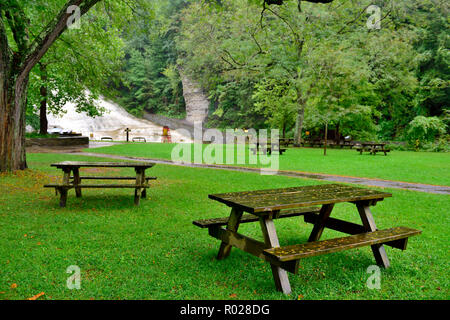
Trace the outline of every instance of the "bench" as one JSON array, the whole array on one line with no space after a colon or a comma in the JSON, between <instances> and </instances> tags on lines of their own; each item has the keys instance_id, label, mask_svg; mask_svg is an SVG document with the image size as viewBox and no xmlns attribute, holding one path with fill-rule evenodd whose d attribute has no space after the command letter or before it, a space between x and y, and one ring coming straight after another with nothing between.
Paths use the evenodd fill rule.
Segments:
<instances>
[{"instance_id":1,"label":"bench","mask_svg":"<svg viewBox=\"0 0 450 320\"><path fill-rule=\"evenodd\" d=\"M304 215L316 214L320 211L320 207L305 207L307 208L302 208L281 210L278 215L277 215L272 218L277 219L299 216ZM217 227L224 226L228 224L229 216L224 218L220 218L206 219L201 220L193 221L193 224L201 228L212 228ZM259 217L251 214L246 214L241 217L240 223L244 223L255 222L259 221Z\"/></svg>"},{"instance_id":2,"label":"bench","mask_svg":"<svg viewBox=\"0 0 450 320\"><path fill-rule=\"evenodd\" d=\"M392 242L401 241L405 242L404 249L406 249L406 242L409 237L419 235L421 231L404 227L396 227L391 229L379 230L373 232L369 232L338 238L328 240L316 241L303 244L279 247L264 250L264 254L271 260L282 262L297 261L303 258L315 256L342 251L365 246L371 246L392 243Z\"/></svg>"},{"instance_id":3,"label":"bench","mask_svg":"<svg viewBox=\"0 0 450 320\"><path fill-rule=\"evenodd\" d=\"M146 139L143 137L135 137L131 140L134 142L146 142Z\"/></svg>"},{"instance_id":4,"label":"bench","mask_svg":"<svg viewBox=\"0 0 450 320\"><path fill-rule=\"evenodd\" d=\"M61 193L76 187L77 188L143 188L144 190L142 195L145 199L146 193L145 189L149 188L148 183L151 180L157 180L157 177L145 177L146 183L141 185L131 184L109 184L111 185L106 184L96 185L82 184L74 185L74 181L71 181L70 184L50 184L44 185L44 188L55 188L56 193L60 192ZM109 177L87 176L80 176L80 182L83 180L136 180L136 177ZM72 175L69 179L75 179Z\"/></svg>"}]
</instances>

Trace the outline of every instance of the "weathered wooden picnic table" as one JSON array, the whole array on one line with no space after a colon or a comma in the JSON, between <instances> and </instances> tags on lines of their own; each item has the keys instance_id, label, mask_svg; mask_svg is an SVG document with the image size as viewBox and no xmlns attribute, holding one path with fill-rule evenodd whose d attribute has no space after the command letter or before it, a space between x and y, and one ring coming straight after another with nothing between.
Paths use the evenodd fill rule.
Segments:
<instances>
[{"instance_id":1,"label":"weathered wooden picnic table","mask_svg":"<svg viewBox=\"0 0 450 320\"><path fill-rule=\"evenodd\" d=\"M361 142L359 147L358 145L356 149L358 151L359 151L362 156L363 151L367 151L371 154L376 155L377 152L383 152L385 156L386 156L389 151L390 153L390 149L385 149L386 143L379 142L381 143L373 142Z\"/></svg>"},{"instance_id":2,"label":"weathered wooden picnic table","mask_svg":"<svg viewBox=\"0 0 450 320\"><path fill-rule=\"evenodd\" d=\"M291 289L287 272L298 274L299 259L365 246L371 246L376 262L385 268L389 267L389 261L383 244L405 250L408 238L420 234L421 231L405 227L399 227L383 230L378 230L371 212L370 207L387 197L392 197L391 193L336 184L323 185L230 193L209 195L209 198L225 204L232 208L229 218L219 218L193 221L194 225L208 229L211 236L221 241L217 259L225 259L233 246L258 257L270 263L277 290L289 295ZM307 243L280 247L274 221L276 219L293 217L304 216L304 221L314 225ZM362 225L330 217L334 204L347 202L354 203L362 221ZM253 239L237 232L240 224L259 221L262 233L264 237L264 242ZM319 241L325 227L351 235L346 237ZM247 211L249 215L242 215ZM322 207L313 207L318 205Z\"/></svg>"},{"instance_id":3,"label":"weathered wooden picnic table","mask_svg":"<svg viewBox=\"0 0 450 320\"><path fill-rule=\"evenodd\" d=\"M148 162L88 162L67 161L63 162L51 164L51 166L63 170L63 179L61 184L50 184L43 186L46 188L55 188L56 192L60 194L60 207L66 207L68 190L75 189L76 195L78 198L82 196L81 189L86 188L130 188L135 189L134 205L139 205L141 197L146 199L146 189L149 188L149 180L156 180L156 177L145 177L145 170L151 168L156 164ZM80 168L134 168L136 175L135 177L121 176L80 176ZM82 184L82 180L135 180L135 184ZM72 172L74 176L70 176Z\"/></svg>"},{"instance_id":4,"label":"weathered wooden picnic table","mask_svg":"<svg viewBox=\"0 0 450 320\"><path fill-rule=\"evenodd\" d=\"M253 152L253 155L256 155L258 152L259 151L263 153L265 156L268 152L269 155L273 153L271 152L277 152L281 155L288 149L282 148L280 148L280 145L275 143L273 144L268 143L266 144L265 145L258 142L255 147L249 149Z\"/></svg>"}]
</instances>

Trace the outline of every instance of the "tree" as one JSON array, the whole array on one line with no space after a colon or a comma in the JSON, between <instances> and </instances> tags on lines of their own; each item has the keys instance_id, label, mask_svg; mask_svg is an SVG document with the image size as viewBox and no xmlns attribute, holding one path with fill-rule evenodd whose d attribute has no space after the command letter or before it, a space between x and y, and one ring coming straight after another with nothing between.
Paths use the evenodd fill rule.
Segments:
<instances>
[{"instance_id":1,"label":"tree","mask_svg":"<svg viewBox=\"0 0 450 320\"><path fill-rule=\"evenodd\" d=\"M23 169L27 168L25 149L25 124L26 104L30 73L50 48L66 29L84 15L96 4L102 0L56 0L49 3L47 1L17 0L0 0L0 172ZM117 8L126 9L137 14L134 6L127 2L117 2L103 0L105 11L108 15ZM127 19L130 15L121 12L120 19ZM35 31L36 26L40 26L39 30Z\"/></svg>"},{"instance_id":2,"label":"tree","mask_svg":"<svg viewBox=\"0 0 450 320\"><path fill-rule=\"evenodd\" d=\"M72 11L68 8L75 5L81 17L100 0L71 0L66 2L45 27L32 39L32 35L29 33L31 20L24 10L25 5L31 5L29 1L3 0L0 3L0 172L25 169L27 167L25 151L25 119L29 74L32 69L41 59L55 41L67 28L69 19L73 19Z\"/></svg>"},{"instance_id":3,"label":"tree","mask_svg":"<svg viewBox=\"0 0 450 320\"><path fill-rule=\"evenodd\" d=\"M261 112L267 117L267 121L271 126L273 128L279 128L281 131L283 139L286 137L286 131L290 129L295 122L296 106L296 93L285 79L264 79L255 85L255 91L252 98L255 100L254 106L255 104L254 111Z\"/></svg>"}]
</instances>

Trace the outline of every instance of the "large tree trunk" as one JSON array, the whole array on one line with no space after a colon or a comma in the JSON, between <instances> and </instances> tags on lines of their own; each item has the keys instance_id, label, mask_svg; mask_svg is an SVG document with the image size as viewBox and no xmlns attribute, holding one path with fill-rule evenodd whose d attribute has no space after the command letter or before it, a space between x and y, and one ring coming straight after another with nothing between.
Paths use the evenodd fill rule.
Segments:
<instances>
[{"instance_id":1,"label":"large tree trunk","mask_svg":"<svg viewBox=\"0 0 450 320\"><path fill-rule=\"evenodd\" d=\"M25 149L25 118L28 78L24 81L15 83L14 87L8 86L12 81L5 81L0 88L0 145L0 172L27 169Z\"/></svg>"}]
</instances>

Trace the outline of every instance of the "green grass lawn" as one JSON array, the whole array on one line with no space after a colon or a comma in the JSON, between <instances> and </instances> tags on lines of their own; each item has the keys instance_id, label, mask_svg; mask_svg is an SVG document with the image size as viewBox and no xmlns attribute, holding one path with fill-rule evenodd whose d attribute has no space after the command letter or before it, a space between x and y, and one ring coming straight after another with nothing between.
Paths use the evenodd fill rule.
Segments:
<instances>
[{"instance_id":1,"label":"green grass lawn","mask_svg":"<svg viewBox=\"0 0 450 320\"><path fill-rule=\"evenodd\" d=\"M356 150L340 149L327 149L327 156L323 156L323 150L318 148L289 148L284 154L279 157L279 169L309 172L382 179L450 186L450 153L444 153L393 151L386 156L379 154L374 156L367 153L360 155ZM173 144L147 143L129 143L95 149L86 149L86 151L100 153L159 159L171 159L172 150L177 145ZM245 162L241 165L235 160L235 164L242 166L266 167L262 164L254 165L249 164L249 153L247 148L245 155ZM224 158L224 164L226 152L235 146L218 146L223 149ZM207 149L213 145L203 145L203 153L209 153ZM191 160L194 161L194 147L191 147ZM236 160L238 152L234 152Z\"/></svg>"},{"instance_id":2,"label":"green grass lawn","mask_svg":"<svg viewBox=\"0 0 450 320\"><path fill-rule=\"evenodd\" d=\"M61 209L53 190L41 188L44 184L61 178L61 172L50 167L50 163L65 160L104 161L104 159L52 154L28 154L29 171L0 175L0 299L25 299L44 291L43 299L296 299L300 296L304 299L449 299L449 252L449 196L385 189L394 196L381 202L372 209L379 229L397 226L405 226L422 230L422 235L410 238L407 251L386 248L392 267L381 272L381 290L370 290L365 286L369 275L367 269L374 261L370 248L366 247L302 260L299 275L289 275L293 292L289 297L275 291L270 265L238 249L233 249L229 258L219 262L215 258L220 242L209 236L207 231L193 226L192 221L197 219L228 216L229 208L207 198L208 194L215 193L307 185L322 183L318 181L277 176L264 176L252 173L158 165L147 172L158 178L139 207L133 207L133 190L119 189L98 190L94 189L83 190L83 198L78 199L69 191L68 208ZM300 217L276 221L281 245L306 241L311 229ZM330 151L330 170L345 170L344 166L333 163L334 154L341 154L347 159L353 159L349 166L360 161L399 162L400 153L394 152L391 156L361 157L354 151ZM74 264L81 268L81 290L69 290L66 286L67 268ZM352 204L339 204L333 212L333 216L359 222L359 216ZM312 170L316 150L293 150L288 151L286 159L295 160L294 154L305 155L305 171ZM240 232L261 239L259 223L241 225ZM425 165L425 161L417 161L421 166L429 168L427 173L412 172L411 178L434 175L432 164ZM131 169L102 169L100 175L131 174ZM443 155L425 154L424 157L436 157L436 167L443 167ZM126 145L131 155L137 155L142 146ZM343 235L326 229L322 239ZM162 157L162 150L142 156ZM414 160L405 159L405 166L414 164ZM317 165L319 171L328 168L322 163ZM362 166L352 176L364 172ZM398 177L404 181L406 169ZM100 172L86 170L96 176Z\"/></svg>"}]
</instances>

